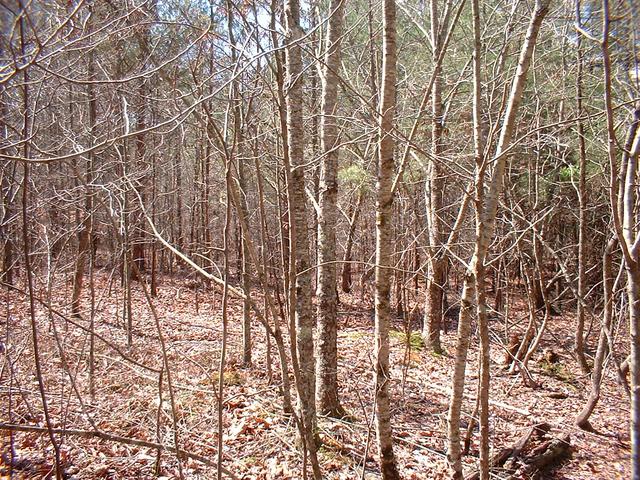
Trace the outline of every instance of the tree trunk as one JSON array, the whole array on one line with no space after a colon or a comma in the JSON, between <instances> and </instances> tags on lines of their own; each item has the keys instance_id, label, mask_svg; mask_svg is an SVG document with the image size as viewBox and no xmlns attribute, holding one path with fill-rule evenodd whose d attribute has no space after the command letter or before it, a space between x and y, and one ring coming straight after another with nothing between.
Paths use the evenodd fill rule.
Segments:
<instances>
[{"instance_id":1,"label":"tree trunk","mask_svg":"<svg viewBox=\"0 0 640 480\"><path fill-rule=\"evenodd\" d=\"M604 309L601 330L591 378L591 391L587 403L576 419L576 425L581 428L588 431L594 431L589 419L599 400L600 396L600 387L604 372L604 363L608 350L607 333L610 328L613 315L613 285L614 279L612 265L613 248L617 243L612 239L608 244L603 255L603 279ZM581 297L578 302L582 302Z\"/></svg>"},{"instance_id":2,"label":"tree trunk","mask_svg":"<svg viewBox=\"0 0 640 480\"><path fill-rule=\"evenodd\" d=\"M640 479L640 267L637 263L627 268L627 292L629 307L629 319L631 356L630 365L631 403L631 414L630 412L631 423L630 427L631 433L631 452L632 478L635 480Z\"/></svg>"},{"instance_id":3,"label":"tree trunk","mask_svg":"<svg viewBox=\"0 0 640 480\"><path fill-rule=\"evenodd\" d=\"M139 100L138 110L136 113L138 134L135 135L136 154L138 162L137 169L142 172L146 172L148 164L147 153L147 136L144 130L148 127L149 115L150 79L142 77L138 90ZM137 207L135 215L134 229L131 236L132 252L132 260L137 266L131 270L131 278L140 281L144 280L140 276L145 275L147 264L145 257L146 238L144 225L145 221L142 211ZM139 39L139 59L143 69L147 68L150 55L151 43L150 36L151 32L150 23L145 23ZM149 178L147 173L136 182L139 186L139 193L143 202L148 198ZM144 10L145 15L152 16L148 4Z\"/></svg>"},{"instance_id":4,"label":"tree trunk","mask_svg":"<svg viewBox=\"0 0 640 480\"><path fill-rule=\"evenodd\" d=\"M426 288L426 295L424 331L425 344L435 353L442 354L442 349L440 339L440 332L442 325L444 292L446 280L445 272L446 258L443 248L444 241L442 220L444 179L441 165L443 148L442 140L443 134L442 67L438 60L442 46L442 35L441 31L446 29L447 25L440 26L438 6L438 0L430 0L432 57L435 68L431 96L432 120L431 139L431 152L432 156L429 166L429 177L427 181L426 196L429 244L428 269Z\"/></svg>"},{"instance_id":5,"label":"tree trunk","mask_svg":"<svg viewBox=\"0 0 640 480\"><path fill-rule=\"evenodd\" d=\"M615 123L612 93L612 65L609 49L610 20L608 0L603 0L602 17L602 37L601 41L604 79L604 95L607 130L607 149L610 166L610 201L615 233L621 247L627 275L627 294L629 309L628 315L630 340L630 381L631 387L630 424L632 479L640 479L640 250L640 236L637 225L636 205L638 197L637 190L638 158L640 154L640 108L634 111L620 167L617 161Z\"/></svg>"},{"instance_id":6,"label":"tree trunk","mask_svg":"<svg viewBox=\"0 0 640 480\"><path fill-rule=\"evenodd\" d=\"M349 228L347 236L345 250L343 260L343 264L341 276L341 285L343 293L350 293L352 286L352 254L355 237L356 229L360 212L364 197L364 192L360 187L355 206L353 207L353 211L349 220Z\"/></svg>"},{"instance_id":7,"label":"tree trunk","mask_svg":"<svg viewBox=\"0 0 640 480\"><path fill-rule=\"evenodd\" d=\"M586 171L587 164L584 126L581 118L583 114L582 96L583 66L582 34L577 34L576 57L577 62L576 85L576 115L578 119L576 125L578 135L579 151L579 172L578 191L579 213L578 248L577 254L578 262L578 280L577 291L578 295L577 310L577 326L575 334L574 349L580 365L585 374L590 370L586 360L584 349L584 326L585 320L584 301L587 290L586 279L586 230L587 226L586 209L587 204ZM576 22L579 27L582 23L581 18L580 1L576 1Z\"/></svg>"},{"instance_id":8,"label":"tree trunk","mask_svg":"<svg viewBox=\"0 0 640 480\"><path fill-rule=\"evenodd\" d=\"M0 261L2 268L0 271L0 280L9 284L13 284L14 263L13 244L9 222L13 210L12 206L13 202L12 198L15 192L14 186L16 166L11 162L6 160L2 160L2 166L3 174L1 175L0 186L1 205L2 209L0 217L0 246L2 250ZM7 110L5 95L3 91L4 87L0 87L0 144L5 145L8 139ZM6 153L5 148L0 148L0 155Z\"/></svg>"},{"instance_id":9,"label":"tree trunk","mask_svg":"<svg viewBox=\"0 0 640 480\"><path fill-rule=\"evenodd\" d=\"M338 72L340 68L340 45L342 34L344 0L332 0L330 7L330 16L326 44L326 51L322 81L321 149L322 155L320 178L318 227L318 280L317 339L317 382L316 399L318 411L322 414L341 417L345 413L339 402L337 372L337 275L336 254L337 197L338 189L337 177L338 163L338 127L336 119L337 103Z\"/></svg>"},{"instance_id":10,"label":"tree trunk","mask_svg":"<svg viewBox=\"0 0 640 480\"><path fill-rule=\"evenodd\" d=\"M32 107L30 99L30 88L31 82L28 68L22 71L22 121L21 138L23 142L22 151L23 156L26 160L23 165L22 203L21 207L23 253L24 257L24 264L29 301L29 315L31 330L31 339L33 350L33 357L43 414L54 456L54 462L53 470L57 480L62 480L63 476L60 446L53 432L53 419L50 413L42 367L41 354L39 346L39 331L35 306L36 294L36 288L34 284L34 272L31 262L32 257L30 227L33 222L29 217L30 191L31 180L30 175L30 160L31 148L30 139L33 127L32 120ZM26 24L25 15L21 15L18 20L20 45L20 53L24 59L26 52L25 47L26 43L25 36ZM19 0L17 6L21 11L24 7L21 0Z\"/></svg>"},{"instance_id":11,"label":"tree trunk","mask_svg":"<svg viewBox=\"0 0 640 480\"><path fill-rule=\"evenodd\" d=\"M244 148L244 140L242 120L242 99L237 76L231 81L231 99L233 110L233 121L234 125L233 136L233 151L235 155L237 171L238 185L240 189L240 206L242 214L248 225L249 220L247 200L247 184L243 154ZM243 365L249 367L252 363L252 344L250 307L250 261L246 237L249 233L240 227L241 236L240 245L241 261L240 270L242 287L246 297L243 303L242 335ZM227 26L229 42L231 46L231 58L233 66L237 64L236 43L234 31L234 8L230 1L227 1Z\"/></svg>"},{"instance_id":12,"label":"tree trunk","mask_svg":"<svg viewBox=\"0 0 640 480\"><path fill-rule=\"evenodd\" d=\"M9 221L12 215L13 196L16 189L13 184L15 180L16 164L8 160L2 159L1 168L3 173L0 177L0 249L0 281L13 285L14 262L13 243ZM9 137L8 96L4 82L0 87L0 157L9 153L7 148ZM10 28L8 16L2 15L0 19L0 29L5 32ZM0 42L0 57L5 57L5 42Z\"/></svg>"},{"instance_id":13,"label":"tree trunk","mask_svg":"<svg viewBox=\"0 0 640 480\"><path fill-rule=\"evenodd\" d=\"M480 433L480 466L479 471L481 480L489 480L490 459L489 454L489 415L490 359L490 336L487 313L486 296L486 269L484 263L477 263L474 275L477 306L478 326L480 341L480 348L478 402ZM481 56L482 52L481 33L480 10L479 0L472 0L473 33L474 39L473 64L473 122L474 144L474 157L477 175L476 180L476 226L481 224L480 214L484 199L484 151L485 143L483 135L484 127L482 119L482 89Z\"/></svg>"},{"instance_id":14,"label":"tree trunk","mask_svg":"<svg viewBox=\"0 0 640 480\"><path fill-rule=\"evenodd\" d=\"M296 379L303 437L314 472L314 478L318 479L322 478L316 455L315 368L313 330L312 281L313 271L310 267L308 219L307 215L304 170L304 145L303 106L301 40L303 33L300 23L300 6L298 0L285 0L285 6L287 95L286 99L288 144L291 166L285 165L288 174L287 183L288 201L290 216L290 250L291 254L289 282L295 288L290 292L291 308L295 310L295 341L297 361L299 371Z\"/></svg>"},{"instance_id":15,"label":"tree trunk","mask_svg":"<svg viewBox=\"0 0 640 480\"><path fill-rule=\"evenodd\" d=\"M400 478L393 449L389 388L390 376L389 353L390 303L390 285L392 274L392 240L393 228L392 207L393 201L392 184L395 171L393 130L395 109L396 83L396 11L395 0L383 0L383 57L381 95L381 103L379 111L380 132L376 200L376 256L375 279L375 395L376 415L375 419L382 480L395 480Z\"/></svg>"},{"instance_id":16,"label":"tree trunk","mask_svg":"<svg viewBox=\"0 0 640 480\"><path fill-rule=\"evenodd\" d=\"M83 285L85 264L91 249L91 239L93 223L93 200L90 189L93 181L94 159L94 152L90 151L86 160L85 181L85 200L84 211L81 211L82 218L82 226L78 234L78 252L76 260L71 307L71 313L73 317L79 317L81 312L80 305L80 299ZM92 145L95 137L96 113L96 106L95 89L93 83L88 83L87 88L87 95L89 103L88 107L89 111L90 145ZM88 78L92 80L94 76L95 66L94 51L89 52Z\"/></svg>"},{"instance_id":17,"label":"tree trunk","mask_svg":"<svg viewBox=\"0 0 640 480\"><path fill-rule=\"evenodd\" d=\"M487 189L476 189L476 197L481 191L485 194L476 200L476 208L477 214L475 247L469 270L465 276L458 327L458 335L454 371L452 378L452 392L447 420L448 434L448 460L454 479L462 479L462 470L460 436L460 417L473 306L475 301L475 286L481 279L478 274L483 272L486 255L494 233L499 197L502 190L504 172L506 164L506 152L510 145L531 59L541 24L548 11L550 0L537 0L521 51L516 73L513 79L510 93L497 147L493 161L494 167L490 183ZM482 162L482 168L476 170L476 185L484 185L486 162Z\"/></svg>"}]
</instances>

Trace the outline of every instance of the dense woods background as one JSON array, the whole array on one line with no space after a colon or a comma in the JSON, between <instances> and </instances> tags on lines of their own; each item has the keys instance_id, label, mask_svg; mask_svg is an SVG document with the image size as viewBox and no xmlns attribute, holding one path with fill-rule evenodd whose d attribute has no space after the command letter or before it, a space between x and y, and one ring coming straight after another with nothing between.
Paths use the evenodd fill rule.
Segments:
<instances>
[{"instance_id":1,"label":"dense woods background","mask_svg":"<svg viewBox=\"0 0 640 480\"><path fill-rule=\"evenodd\" d=\"M635 1L465 0L202 1L198 0L4 1L0 2L0 219L2 326L0 381L1 474L16 478L384 478L640 478L640 253L638 167L640 152L640 7Z\"/></svg>"}]
</instances>

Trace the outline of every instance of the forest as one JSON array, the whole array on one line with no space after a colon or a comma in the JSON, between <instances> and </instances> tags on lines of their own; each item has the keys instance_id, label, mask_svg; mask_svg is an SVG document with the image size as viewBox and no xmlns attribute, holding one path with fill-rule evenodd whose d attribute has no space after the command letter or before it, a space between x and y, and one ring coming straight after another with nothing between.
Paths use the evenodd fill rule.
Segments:
<instances>
[{"instance_id":1,"label":"forest","mask_svg":"<svg viewBox=\"0 0 640 480\"><path fill-rule=\"evenodd\" d=\"M372 480L471 479L640 479L640 3L627 0L0 0L0 478L93 479Z\"/></svg>"}]
</instances>

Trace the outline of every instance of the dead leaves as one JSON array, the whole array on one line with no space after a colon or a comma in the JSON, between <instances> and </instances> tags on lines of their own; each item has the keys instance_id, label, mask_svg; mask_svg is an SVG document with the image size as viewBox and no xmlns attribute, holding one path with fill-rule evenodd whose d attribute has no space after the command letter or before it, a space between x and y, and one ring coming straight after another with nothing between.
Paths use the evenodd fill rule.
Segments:
<instances>
[{"instance_id":1,"label":"dead leaves","mask_svg":"<svg viewBox=\"0 0 640 480\"><path fill-rule=\"evenodd\" d=\"M247 417L242 417L240 421L231 427L227 438L230 440L236 440L242 436L255 436L258 432L268 430L273 424L268 420L258 416L249 416Z\"/></svg>"},{"instance_id":2,"label":"dead leaves","mask_svg":"<svg viewBox=\"0 0 640 480\"><path fill-rule=\"evenodd\" d=\"M178 409L177 427L182 448L215 460L219 430L224 431L224 465L245 480L300 480L302 459L295 441L295 428L291 418L282 414L278 384L267 384L266 374L264 328L254 325L254 368L241 368L241 303L230 304L228 363L224 376L223 426L218 426L216 397L221 336L218 299L200 291L199 313L194 311L194 291L183 290L177 303L168 278L158 293L157 306L162 315ZM350 421L319 420L324 443L319 455L326 480L352 480L360 477L366 450L366 480L378 479L371 401L374 392L371 381L373 339L371 323L359 313L369 308L353 295L340 295L344 311L340 321L350 324L339 332L339 372L341 401L350 414ZM411 358L405 357L406 344L394 340L392 351L392 389L396 451L403 477L409 480L446 478L443 451L444 424L442 414L447 410L452 356L435 356L413 349ZM101 343L96 343L96 401L86 403L100 430L156 442L156 421L160 412L159 441L170 446L173 441L172 410L165 380L160 406L156 375L134 373L125 360ZM555 424L570 419L585 392L575 392L554 378L546 378L550 388L563 395L527 389L507 376L494 374L492 381L492 440L495 448L510 444L531 419L541 417ZM104 442L66 437L63 446L69 446L68 469L78 480L106 478L123 479L154 478L156 451L144 448L125 448ZM628 434L618 441L614 437L603 439L580 433L576 440L585 456L560 472L567 479L628 478ZM135 329L134 346L126 353L147 365L160 366L154 326L140 297L136 304ZM620 395L604 395L595 418L606 432L626 432L628 409ZM40 478L51 468L51 453L46 436L23 434L15 436L19 459L42 460ZM48 392L69 392L68 383L62 388L57 346L47 331L47 319L42 317L42 354L49 368L45 374ZM114 300L123 292L114 291L113 297L106 299L96 317L99 332L115 344L126 346L125 330L113 320L121 311ZM60 402L52 402L52 414L59 426L80 426L84 416L72 394L63 415L59 409ZM13 343L7 342L7 349L16 344L16 338L29 338L25 303L17 298L9 303L21 320L11 324ZM198 462L184 461L185 475L188 479L215 479L214 471ZM28 363L26 353L15 366L27 390L37 391ZM178 477L174 455L164 451L159 479ZM86 332L71 328L61 331L67 344L86 345ZM42 418L33 418L23 403L14 405L14 414L28 422L42 424ZM472 413L475 399L475 381L468 382L464 411ZM67 349L69 365L85 365L86 358L79 356L80 349ZM88 401L87 371L81 369L75 380ZM443 346L452 353L455 349L455 333L443 335ZM557 332L570 332L570 320L557 319ZM606 379L608 392L615 392L615 376ZM272 350L275 382L279 376L276 354ZM469 378L475 378L475 363L469 363ZM477 354L476 344L471 345L470 358ZM471 469L476 459L469 455L467 464ZM97 274L97 289L106 280ZM474 432L472 450L477 449L477 436Z\"/></svg>"}]
</instances>

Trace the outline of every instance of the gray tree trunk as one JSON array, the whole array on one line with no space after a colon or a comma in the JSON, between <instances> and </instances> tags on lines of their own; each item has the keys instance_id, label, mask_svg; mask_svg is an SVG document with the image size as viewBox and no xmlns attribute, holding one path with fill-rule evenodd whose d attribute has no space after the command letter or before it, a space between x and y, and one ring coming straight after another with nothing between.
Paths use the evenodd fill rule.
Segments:
<instances>
[{"instance_id":1,"label":"gray tree trunk","mask_svg":"<svg viewBox=\"0 0 640 480\"><path fill-rule=\"evenodd\" d=\"M338 75L340 64L340 45L342 34L344 0L332 0L330 6L330 16L327 34L326 52L322 80L321 148L322 156L320 176L318 230L318 284L317 337L317 386L316 397L317 407L320 413L333 416L343 416L345 412L339 403L337 373L337 287L336 242L336 222L338 185L337 180L338 158L338 128L336 119Z\"/></svg>"},{"instance_id":2,"label":"gray tree trunk","mask_svg":"<svg viewBox=\"0 0 640 480\"><path fill-rule=\"evenodd\" d=\"M617 142L612 93L612 64L609 49L610 21L608 0L603 0L602 9L602 37L601 42L604 79L604 94L607 129L607 148L610 167L610 201L615 233L621 247L627 275L627 289L630 343L630 387L631 394L630 417L631 455L632 479L640 480L640 233L637 226L637 212L636 205L638 198L637 187L638 161L640 154L640 130L638 126L640 119L640 109L635 109L631 125L627 145L631 148L623 150L622 164L618 167L616 146Z\"/></svg>"},{"instance_id":3,"label":"gray tree trunk","mask_svg":"<svg viewBox=\"0 0 640 480\"><path fill-rule=\"evenodd\" d=\"M247 200L247 181L245 173L244 142L242 102L238 76L231 81L230 98L233 109L233 150L237 171L238 185L241 191L240 206L244 217L248 224L249 218ZM252 362L252 344L250 307L250 289L251 285L250 258L246 239L248 232L241 226L240 254L241 260L240 264L242 288L246 296L243 302L242 336L243 366L250 366ZM236 51L236 40L234 32L234 10L231 1L227 0L227 7L228 11L227 22L228 37L231 48L231 60L234 65L238 62ZM204 205L208 205L208 196Z\"/></svg>"},{"instance_id":4,"label":"gray tree trunk","mask_svg":"<svg viewBox=\"0 0 640 480\"><path fill-rule=\"evenodd\" d=\"M290 217L290 249L292 260L290 267L290 281L294 288L290 293L291 308L295 310L295 343L298 369L296 376L296 382L303 438L314 470L314 478L319 479L321 475L316 456L315 364L314 355L312 289L313 271L310 264L308 220L307 215L304 170L304 149L303 106L301 40L303 33L300 23L300 6L298 0L285 0L286 53L286 88L287 132L290 161L290 173L287 179L287 186Z\"/></svg>"},{"instance_id":5,"label":"gray tree trunk","mask_svg":"<svg viewBox=\"0 0 640 480\"><path fill-rule=\"evenodd\" d=\"M353 206L353 210L349 220L349 227L343 259L343 264L341 278L342 291L345 293L350 293L352 286L352 268L351 261L356 229L364 197L364 190L360 186L355 206Z\"/></svg>"},{"instance_id":6,"label":"gray tree trunk","mask_svg":"<svg viewBox=\"0 0 640 480\"><path fill-rule=\"evenodd\" d=\"M613 314L613 295L614 279L612 265L613 249L618 243L614 240L610 240L603 255L603 285L604 307L602 325L591 377L591 391L587 403L576 419L576 425L581 428L587 431L594 431L589 419L599 400L600 396L600 389L604 372L605 358L609 352L607 338L607 333L611 325ZM579 302L583 301L579 298Z\"/></svg>"},{"instance_id":7,"label":"gray tree trunk","mask_svg":"<svg viewBox=\"0 0 640 480\"><path fill-rule=\"evenodd\" d=\"M376 257L375 280L375 344L376 428L381 470L383 480L395 480L400 478L393 449L389 391L390 374L389 369L390 289L393 245L392 240L393 229L392 206L393 202L392 183L395 172L393 131L395 107L396 83L396 11L395 0L383 0L383 55L381 97L381 103L379 112L380 124L379 162L378 167L376 201Z\"/></svg>"},{"instance_id":8,"label":"gray tree trunk","mask_svg":"<svg viewBox=\"0 0 640 480\"><path fill-rule=\"evenodd\" d=\"M477 214L475 247L469 270L465 276L458 327L458 337L456 349L454 372L452 378L452 392L447 420L448 436L448 450L447 457L454 479L462 479L462 470L460 436L460 418L472 316L476 299L476 286L479 279L482 285L484 270L484 264L488 249L494 234L498 203L503 184L503 179L506 163L506 152L511 143L528 70L541 24L549 9L550 0L537 0L522 47L515 76L513 80L498 143L493 161L494 167L490 181L481 202L476 201ZM485 162L482 168L476 172L476 184L483 184Z\"/></svg>"},{"instance_id":9,"label":"gray tree trunk","mask_svg":"<svg viewBox=\"0 0 640 480\"><path fill-rule=\"evenodd\" d=\"M431 150L432 158L429 165L429 177L427 181L426 196L429 244L428 269L425 310L424 335L425 342L432 351L438 354L442 353L440 338L440 332L442 325L444 292L446 280L446 256L443 250L444 239L443 224L441 217L443 206L443 195L444 179L441 165L443 149L443 132L442 67L438 60L443 44L443 36L442 31L446 31L447 25L440 25L438 6L438 0L431 0L430 5L431 27L431 40L433 48L432 57L435 70L431 95L432 122L431 137Z\"/></svg>"},{"instance_id":10,"label":"gray tree trunk","mask_svg":"<svg viewBox=\"0 0 640 480\"><path fill-rule=\"evenodd\" d=\"M90 186L93 181L93 172L95 155L93 151L90 151L87 158L85 168L85 202L84 209L81 213L82 217L82 226L78 234L78 248L74 276L71 306L71 314L75 317L80 317L81 311L80 304L81 296L84 280L85 265L89 256L91 246L90 243L93 225L92 219L93 213L93 198L90 190ZM96 126L96 108L97 102L95 96L95 89L93 84L89 83L87 87L89 127L90 127L90 145L94 142ZM89 54L87 75L90 80L94 78L95 70L95 56L93 50Z\"/></svg>"},{"instance_id":11,"label":"gray tree trunk","mask_svg":"<svg viewBox=\"0 0 640 480\"><path fill-rule=\"evenodd\" d=\"M576 40L576 61L577 65L576 82L576 113L578 120L576 124L579 147L579 177L578 190L579 214L578 249L577 253L578 261L578 283L577 288L578 298L576 315L577 319L577 327L574 339L574 349L583 372L587 373L589 369L584 352L584 331L585 319L584 298L587 292L586 277L586 229L587 223L586 214L587 199L586 178L586 170L587 166L585 134L583 122L580 118L584 112L582 100L583 92L582 86L583 76L583 63L582 37L579 33ZM580 2L576 1L576 23L581 27L581 13Z\"/></svg>"}]
</instances>

